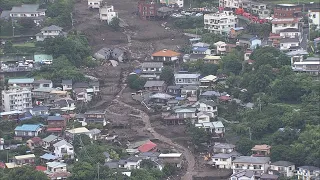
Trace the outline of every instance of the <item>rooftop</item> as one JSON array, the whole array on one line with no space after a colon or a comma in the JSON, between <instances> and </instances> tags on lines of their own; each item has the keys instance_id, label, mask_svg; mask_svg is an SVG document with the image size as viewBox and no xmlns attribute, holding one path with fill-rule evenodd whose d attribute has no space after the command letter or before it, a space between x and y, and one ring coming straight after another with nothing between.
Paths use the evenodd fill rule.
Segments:
<instances>
[{"instance_id":1,"label":"rooftop","mask_svg":"<svg viewBox=\"0 0 320 180\"><path fill-rule=\"evenodd\" d=\"M75 128L70 130L66 130L68 133L75 134L87 133L90 131L85 127L78 127L80 128Z\"/></svg>"},{"instance_id":2,"label":"rooftop","mask_svg":"<svg viewBox=\"0 0 320 180\"><path fill-rule=\"evenodd\" d=\"M58 159L58 157L52 154L48 153L45 154L39 157L42 159L49 160L53 160Z\"/></svg>"},{"instance_id":3,"label":"rooftop","mask_svg":"<svg viewBox=\"0 0 320 180\"><path fill-rule=\"evenodd\" d=\"M34 82L34 78L23 78L19 79L10 79L8 80L8 84L26 84L33 83Z\"/></svg>"},{"instance_id":4,"label":"rooftop","mask_svg":"<svg viewBox=\"0 0 320 180\"><path fill-rule=\"evenodd\" d=\"M47 120L50 121L63 121L66 119L61 116L48 116Z\"/></svg>"},{"instance_id":5,"label":"rooftop","mask_svg":"<svg viewBox=\"0 0 320 180\"><path fill-rule=\"evenodd\" d=\"M44 142L49 142L49 143L57 139L58 137L54 135L50 135L43 139Z\"/></svg>"},{"instance_id":6,"label":"rooftop","mask_svg":"<svg viewBox=\"0 0 320 180\"><path fill-rule=\"evenodd\" d=\"M281 30L280 33L283 32L301 32L296 28L288 28Z\"/></svg>"},{"instance_id":7,"label":"rooftop","mask_svg":"<svg viewBox=\"0 0 320 180\"><path fill-rule=\"evenodd\" d=\"M299 43L300 41L298 37L294 37L296 38L282 38L280 39L280 43Z\"/></svg>"},{"instance_id":8,"label":"rooftop","mask_svg":"<svg viewBox=\"0 0 320 180\"><path fill-rule=\"evenodd\" d=\"M138 150L141 152L148 152L154 149L157 145L154 143L150 141L149 141L144 144L138 147Z\"/></svg>"},{"instance_id":9,"label":"rooftop","mask_svg":"<svg viewBox=\"0 0 320 180\"><path fill-rule=\"evenodd\" d=\"M45 27L40 30L42 31L62 31L63 28L60 27L55 25L50 25L52 26Z\"/></svg>"},{"instance_id":10,"label":"rooftop","mask_svg":"<svg viewBox=\"0 0 320 180\"><path fill-rule=\"evenodd\" d=\"M271 165L280 166L286 167L294 165L294 163L287 161L278 161L271 163Z\"/></svg>"},{"instance_id":11,"label":"rooftop","mask_svg":"<svg viewBox=\"0 0 320 180\"><path fill-rule=\"evenodd\" d=\"M256 145L250 150L254 151L267 150L271 149L271 146L264 144L262 145Z\"/></svg>"},{"instance_id":12,"label":"rooftop","mask_svg":"<svg viewBox=\"0 0 320 180\"><path fill-rule=\"evenodd\" d=\"M208 50L208 47L193 47L192 50L195 51L200 52L204 52Z\"/></svg>"},{"instance_id":13,"label":"rooftop","mask_svg":"<svg viewBox=\"0 0 320 180\"><path fill-rule=\"evenodd\" d=\"M209 76L206 76L200 79L200 81L216 81L217 80L217 76L211 75L207 75Z\"/></svg>"},{"instance_id":14,"label":"rooftop","mask_svg":"<svg viewBox=\"0 0 320 180\"><path fill-rule=\"evenodd\" d=\"M162 158L180 158L182 155L182 153L173 153L163 154L164 153L161 154L157 157Z\"/></svg>"},{"instance_id":15,"label":"rooftop","mask_svg":"<svg viewBox=\"0 0 320 180\"><path fill-rule=\"evenodd\" d=\"M53 60L53 56L52 55L44 54L38 54L34 55L34 61L36 62L40 62L44 60Z\"/></svg>"},{"instance_id":16,"label":"rooftop","mask_svg":"<svg viewBox=\"0 0 320 180\"><path fill-rule=\"evenodd\" d=\"M269 162L270 161L270 157L257 157L245 156L242 156L238 157L232 162L237 163L245 163L260 164L264 164Z\"/></svg>"},{"instance_id":17,"label":"rooftop","mask_svg":"<svg viewBox=\"0 0 320 180\"><path fill-rule=\"evenodd\" d=\"M44 92L49 93L54 90L55 90L55 88L45 87L42 87L32 90L34 92Z\"/></svg>"},{"instance_id":18,"label":"rooftop","mask_svg":"<svg viewBox=\"0 0 320 180\"><path fill-rule=\"evenodd\" d=\"M235 145L226 143L217 143L212 147L220 149L231 149L235 148Z\"/></svg>"},{"instance_id":19,"label":"rooftop","mask_svg":"<svg viewBox=\"0 0 320 180\"><path fill-rule=\"evenodd\" d=\"M29 154L25 155L21 155L13 157L17 160L19 160L26 159L35 158L35 155L33 154Z\"/></svg>"},{"instance_id":20,"label":"rooftop","mask_svg":"<svg viewBox=\"0 0 320 180\"><path fill-rule=\"evenodd\" d=\"M174 77L177 78L187 79L190 78L188 79L199 78L200 76L200 74L174 74Z\"/></svg>"},{"instance_id":21,"label":"rooftop","mask_svg":"<svg viewBox=\"0 0 320 180\"><path fill-rule=\"evenodd\" d=\"M164 49L163 50L153 53L152 56L161 57L171 57L180 56L180 53L170 50Z\"/></svg>"},{"instance_id":22,"label":"rooftop","mask_svg":"<svg viewBox=\"0 0 320 180\"><path fill-rule=\"evenodd\" d=\"M46 163L48 167L54 168L65 167L67 166L67 164L60 162L50 162Z\"/></svg>"},{"instance_id":23,"label":"rooftop","mask_svg":"<svg viewBox=\"0 0 320 180\"><path fill-rule=\"evenodd\" d=\"M250 170L244 170L240 171L231 175L231 177L236 177L240 179L242 177L246 177L250 178L254 176L254 172Z\"/></svg>"},{"instance_id":24,"label":"rooftop","mask_svg":"<svg viewBox=\"0 0 320 180\"><path fill-rule=\"evenodd\" d=\"M170 99L174 97L175 96L168 95L170 94L162 93L158 93L151 95L150 98L163 99Z\"/></svg>"},{"instance_id":25,"label":"rooftop","mask_svg":"<svg viewBox=\"0 0 320 180\"><path fill-rule=\"evenodd\" d=\"M162 86L166 83L163 81L147 81L144 86L146 88L153 87L157 87Z\"/></svg>"},{"instance_id":26,"label":"rooftop","mask_svg":"<svg viewBox=\"0 0 320 180\"><path fill-rule=\"evenodd\" d=\"M24 124L21 126L17 126L15 129L15 131L36 131L42 127L41 125L37 124L38 125L32 124Z\"/></svg>"},{"instance_id":27,"label":"rooftop","mask_svg":"<svg viewBox=\"0 0 320 180\"><path fill-rule=\"evenodd\" d=\"M200 42L194 44L191 46L196 47L209 47L210 45L211 44Z\"/></svg>"},{"instance_id":28,"label":"rooftop","mask_svg":"<svg viewBox=\"0 0 320 180\"><path fill-rule=\"evenodd\" d=\"M163 67L163 62L146 62L142 63L142 68L159 68Z\"/></svg>"},{"instance_id":29,"label":"rooftop","mask_svg":"<svg viewBox=\"0 0 320 180\"><path fill-rule=\"evenodd\" d=\"M52 145L55 147L59 147L65 145L70 146L68 147L72 147L72 145L66 141L64 140L62 140Z\"/></svg>"},{"instance_id":30,"label":"rooftop","mask_svg":"<svg viewBox=\"0 0 320 180\"><path fill-rule=\"evenodd\" d=\"M16 6L12 8L11 13L27 13L38 12L39 10L39 4L24 4L20 6Z\"/></svg>"}]
</instances>

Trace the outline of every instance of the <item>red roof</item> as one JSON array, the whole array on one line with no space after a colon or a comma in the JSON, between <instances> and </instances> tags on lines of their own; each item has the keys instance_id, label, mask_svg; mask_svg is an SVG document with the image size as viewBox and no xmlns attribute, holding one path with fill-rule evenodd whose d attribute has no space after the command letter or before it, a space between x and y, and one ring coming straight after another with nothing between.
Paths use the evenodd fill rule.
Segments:
<instances>
[{"instance_id":1,"label":"red roof","mask_svg":"<svg viewBox=\"0 0 320 180\"><path fill-rule=\"evenodd\" d=\"M250 59L248 60L247 61L248 64L252 64L256 61Z\"/></svg>"},{"instance_id":2,"label":"red roof","mask_svg":"<svg viewBox=\"0 0 320 180\"><path fill-rule=\"evenodd\" d=\"M43 140L39 137L34 137L30 139L32 142L36 144L42 141Z\"/></svg>"},{"instance_id":3,"label":"red roof","mask_svg":"<svg viewBox=\"0 0 320 180\"><path fill-rule=\"evenodd\" d=\"M147 152L151 151L155 149L155 147L156 147L158 146L154 143L150 141L148 141L148 142L144 144L139 147L138 148L139 151L142 152Z\"/></svg>"},{"instance_id":4,"label":"red roof","mask_svg":"<svg viewBox=\"0 0 320 180\"><path fill-rule=\"evenodd\" d=\"M0 168L4 169L6 166L4 162L0 162Z\"/></svg>"},{"instance_id":5,"label":"red roof","mask_svg":"<svg viewBox=\"0 0 320 180\"><path fill-rule=\"evenodd\" d=\"M222 96L218 98L223 101L228 101L232 99L228 96Z\"/></svg>"},{"instance_id":6,"label":"red roof","mask_svg":"<svg viewBox=\"0 0 320 180\"><path fill-rule=\"evenodd\" d=\"M62 131L62 128L47 128L47 131L53 132L57 132L58 130L58 132Z\"/></svg>"},{"instance_id":7,"label":"red roof","mask_svg":"<svg viewBox=\"0 0 320 180\"><path fill-rule=\"evenodd\" d=\"M48 169L46 167L42 166L36 166L36 170L41 171L46 171Z\"/></svg>"}]
</instances>

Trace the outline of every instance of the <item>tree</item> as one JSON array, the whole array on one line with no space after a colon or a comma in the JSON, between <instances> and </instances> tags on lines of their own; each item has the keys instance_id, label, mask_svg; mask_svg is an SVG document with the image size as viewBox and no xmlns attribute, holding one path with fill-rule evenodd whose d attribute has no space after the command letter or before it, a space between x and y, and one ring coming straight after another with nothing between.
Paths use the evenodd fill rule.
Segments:
<instances>
[{"instance_id":1,"label":"tree","mask_svg":"<svg viewBox=\"0 0 320 180\"><path fill-rule=\"evenodd\" d=\"M85 134L81 134L79 135L75 135L74 137L73 144L72 142L75 152L79 153L78 152L80 151L81 147L87 146L91 144L91 140L89 136Z\"/></svg>"},{"instance_id":2,"label":"tree","mask_svg":"<svg viewBox=\"0 0 320 180\"><path fill-rule=\"evenodd\" d=\"M46 16L48 16L45 23L47 25L55 25L60 26L66 28L66 27L70 27L72 23L71 14L73 10L74 4L74 0L55 0L54 3L49 3L46 12Z\"/></svg>"},{"instance_id":3,"label":"tree","mask_svg":"<svg viewBox=\"0 0 320 180\"><path fill-rule=\"evenodd\" d=\"M144 86L146 82L146 79L142 78L141 78L137 75L131 75L129 76L128 76L127 80L130 88L135 90L139 90L143 89Z\"/></svg>"},{"instance_id":4,"label":"tree","mask_svg":"<svg viewBox=\"0 0 320 180\"><path fill-rule=\"evenodd\" d=\"M174 78L174 76L173 69L171 67L167 67L167 66L163 68L161 73L160 75L160 79L166 82L168 85L172 83Z\"/></svg>"},{"instance_id":5,"label":"tree","mask_svg":"<svg viewBox=\"0 0 320 180\"><path fill-rule=\"evenodd\" d=\"M165 164L164 168L163 169L163 173L167 176L171 176L175 174L178 170L178 169L175 165L171 164Z\"/></svg>"},{"instance_id":6,"label":"tree","mask_svg":"<svg viewBox=\"0 0 320 180\"><path fill-rule=\"evenodd\" d=\"M208 143L210 139L210 134L203 129L201 128L196 127L192 124L190 123L192 122L188 122L187 127L187 131L190 136L191 136L193 144L197 146L199 146L203 143Z\"/></svg>"},{"instance_id":7,"label":"tree","mask_svg":"<svg viewBox=\"0 0 320 180\"><path fill-rule=\"evenodd\" d=\"M72 176L67 179L71 180L84 180L93 179L91 178L95 177L95 169L90 163L86 162L80 162L82 161L74 163L74 168L73 166L71 173L72 171Z\"/></svg>"},{"instance_id":8,"label":"tree","mask_svg":"<svg viewBox=\"0 0 320 180\"><path fill-rule=\"evenodd\" d=\"M40 171L35 170L33 167L27 166L24 166L20 167L14 168L10 170L7 176L8 177L3 179L6 180L27 180L31 179L44 180L49 180L49 179L46 174Z\"/></svg>"},{"instance_id":9,"label":"tree","mask_svg":"<svg viewBox=\"0 0 320 180\"><path fill-rule=\"evenodd\" d=\"M16 50L13 46L13 43L10 41L6 41L4 47L3 51L5 52L3 53L12 53L16 52Z\"/></svg>"},{"instance_id":10,"label":"tree","mask_svg":"<svg viewBox=\"0 0 320 180\"><path fill-rule=\"evenodd\" d=\"M249 139L245 138L241 138L240 141L239 140L236 144L236 148L238 152L244 155L251 155L251 150L252 148L255 144L255 142Z\"/></svg>"},{"instance_id":11,"label":"tree","mask_svg":"<svg viewBox=\"0 0 320 180\"><path fill-rule=\"evenodd\" d=\"M203 21L203 17L187 17L185 18L179 18L175 19L173 23L175 27L182 29L191 29L200 28L204 26Z\"/></svg>"},{"instance_id":12,"label":"tree","mask_svg":"<svg viewBox=\"0 0 320 180\"><path fill-rule=\"evenodd\" d=\"M119 30L120 28L120 24L119 26L120 22L120 19L116 17L114 17L113 19L112 17L111 23L110 21L109 26L114 30Z\"/></svg>"},{"instance_id":13,"label":"tree","mask_svg":"<svg viewBox=\"0 0 320 180\"><path fill-rule=\"evenodd\" d=\"M33 28L35 23L34 22L32 19L28 18L22 18L18 20L18 24L20 24L25 30Z\"/></svg>"},{"instance_id":14,"label":"tree","mask_svg":"<svg viewBox=\"0 0 320 180\"><path fill-rule=\"evenodd\" d=\"M215 45L213 44L219 41L224 41L225 39L222 35L213 33L205 33L207 34L203 34L201 37L201 40L206 43L210 44L211 46Z\"/></svg>"},{"instance_id":15,"label":"tree","mask_svg":"<svg viewBox=\"0 0 320 180\"><path fill-rule=\"evenodd\" d=\"M157 180L157 178L152 175L148 170L142 169L136 169L132 171L131 174L131 179L134 180Z\"/></svg>"},{"instance_id":16,"label":"tree","mask_svg":"<svg viewBox=\"0 0 320 180\"><path fill-rule=\"evenodd\" d=\"M224 72L227 73L232 73L236 75L240 74L240 73L242 69L242 65L243 55L240 54L242 53L238 51L234 51L230 53L223 57L220 65L221 65Z\"/></svg>"}]
</instances>

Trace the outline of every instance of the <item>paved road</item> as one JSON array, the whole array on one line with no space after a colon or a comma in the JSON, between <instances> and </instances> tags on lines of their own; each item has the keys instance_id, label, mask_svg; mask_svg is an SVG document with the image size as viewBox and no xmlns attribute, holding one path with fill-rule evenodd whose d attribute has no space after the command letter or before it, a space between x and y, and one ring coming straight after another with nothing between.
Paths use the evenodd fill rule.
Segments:
<instances>
[{"instance_id":1,"label":"paved road","mask_svg":"<svg viewBox=\"0 0 320 180\"><path fill-rule=\"evenodd\" d=\"M170 139L156 132L152 126L151 125L150 120L148 114L143 111L125 103L116 98L113 101L122 105L129 108L134 109L134 110L139 112L141 117L141 118L145 125L143 128L145 130L149 131L154 137L155 138L176 148L181 151L184 155L186 159L188 167L187 166L187 171L185 175L180 178L183 180L192 180L194 168L195 166L195 158L193 154L189 149L174 142Z\"/></svg>"},{"instance_id":2,"label":"paved road","mask_svg":"<svg viewBox=\"0 0 320 180\"><path fill-rule=\"evenodd\" d=\"M304 28L302 34L303 32L302 36L303 36L300 47L304 49L305 50L307 50L308 46L308 41L309 29L308 28Z\"/></svg>"}]
</instances>

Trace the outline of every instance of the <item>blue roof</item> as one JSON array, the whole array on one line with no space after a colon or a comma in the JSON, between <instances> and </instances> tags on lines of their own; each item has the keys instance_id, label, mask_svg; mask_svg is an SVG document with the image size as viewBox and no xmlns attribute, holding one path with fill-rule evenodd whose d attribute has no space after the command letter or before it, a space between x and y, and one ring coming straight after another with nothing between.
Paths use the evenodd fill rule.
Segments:
<instances>
[{"instance_id":1,"label":"blue roof","mask_svg":"<svg viewBox=\"0 0 320 180\"><path fill-rule=\"evenodd\" d=\"M58 157L52 154L48 153L45 154L39 157L46 160L54 160L58 158Z\"/></svg>"},{"instance_id":2,"label":"blue roof","mask_svg":"<svg viewBox=\"0 0 320 180\"><path fill-rule=\"evenodd\" d=\"M63 117L59 116L48 116L47 120L49 121L53 120L54 121L64 121L65 119Z\"/></svg>"},{"instance_id":3,"label":"blue roof","mask_svg":"<svg viewBox=\"0 0 320 180\"><path fill-rule=\"evenodd\" d=\"M245 29L242 27L236 27L232 29L236 30L234 31L243 30Z\"/></svg>"},{"instance_id":4,"label":"blue roof","mask_svg":"<svg viewBox=\"0 0 320 180\"><path fill-rule=\"evenodd\" d=\"M142 71L139 69L137 69L133 71L137 74L140 74Z\"/></svg>"},{"instance_id":5,"label":"blue roof","mask_svg":"<svg viewBox=\"0 0 320 180\"><path fill-rule=\"evenodd\" d=\"M175 100L184 100L184 98L182 97L176 97Z\"/></svg>"},{"instance_id":6,"label":"blue roof","mask_svg":"<svg viewBox=\"0 0 320 180\"><path fill-rule=\"evenodd\" d=\"M34 78L22 78L20 79L9 79L8 82L9 84L13 84L26 83L33 83L34 82Z\"/></svg>"},{"instance_id":7,"label":"blue roof","mask_svg":"<svg viewBox=\"0 0 320 180\"><path fill-rule=\"evenodd\" d=\"M15 131L36 131L42 127L42 125L38 124L37 125L33 124L24 124L21 126L17 126L15 129Z\"/></svg>"},{"instance_id":8,"label":"blue roof","mask_svg":"<svg viewBox=\"0 0 320 180\"><path fill-rule=\"evenodd\" d=\"M209 49L207 48L209 47L193 47L192 49L193 51L204 52Z\"/></svg>"}]
</instances>

